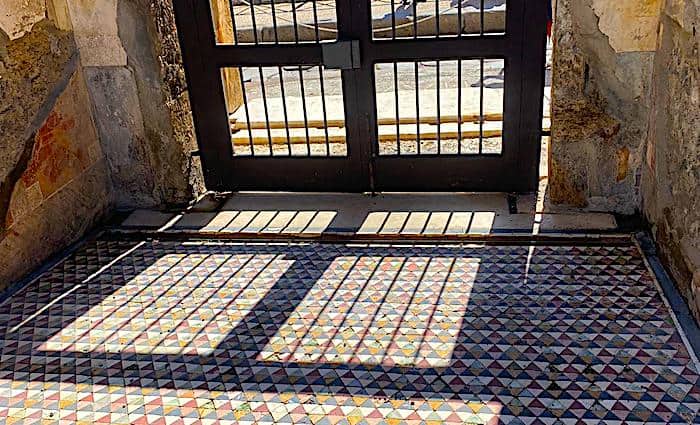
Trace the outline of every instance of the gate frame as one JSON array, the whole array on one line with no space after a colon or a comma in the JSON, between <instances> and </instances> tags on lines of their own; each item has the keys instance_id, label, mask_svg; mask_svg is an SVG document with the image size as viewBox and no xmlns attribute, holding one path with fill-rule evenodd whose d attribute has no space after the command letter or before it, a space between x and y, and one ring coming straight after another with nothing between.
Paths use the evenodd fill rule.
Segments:
<instances>
[{"instance_id":1,"label":"gate frame","mask_svg":"<svg viewBox=\"0 0 700 425\"><path fill-rule=\"evenodd\" d=\"M323 65L322 43L305 44L217 45L210 0L172 0L181 47L197 140L206 184L210 190L277 190L362 192L369 191L478 191L529 192L537 189L540 150L546 43L546 0L506 0L506 34L488 34L459 37L388 39L373 40L370 0L336 0L338 40L360 40L362 60L360 69L342 70L347 157L234 156L220 69L226 67L310 65ZM471 60L482 59L505 59L505 68L502 154L456 155L378 156L374 63L397 61Z\"/></svg>"}]
</instances>

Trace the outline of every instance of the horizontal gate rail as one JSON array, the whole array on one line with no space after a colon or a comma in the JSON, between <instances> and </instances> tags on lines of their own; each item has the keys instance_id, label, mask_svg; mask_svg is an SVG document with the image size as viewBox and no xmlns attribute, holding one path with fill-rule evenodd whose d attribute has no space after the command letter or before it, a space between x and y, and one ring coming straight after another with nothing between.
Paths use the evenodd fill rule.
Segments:
<instances>
[{"instance_id":1,"label":"horizontal gate rail","mask_svg":"<svg viewBox=\"0 0 700 425\"><path fill-rule=\"evenodd\" d=\"M273 45L247 46L219 45L211 48L209 52L209 58L216 67L227 67L242 66L246 67L259 66L276 66L280 65L284 66L299 65L323 65L322 47L319 45Z\"/></svg>"}]
</instances>

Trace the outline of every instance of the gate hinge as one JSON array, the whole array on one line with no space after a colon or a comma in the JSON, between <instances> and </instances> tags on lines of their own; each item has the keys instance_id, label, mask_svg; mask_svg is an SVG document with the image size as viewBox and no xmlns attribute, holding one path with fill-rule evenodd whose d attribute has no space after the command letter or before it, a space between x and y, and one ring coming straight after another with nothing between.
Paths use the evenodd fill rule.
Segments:
<instances>
[{"instance_id":1,"label":"gate hinge","mask_svg":"<svg viewBox=\"0 0 700 425\"><path fill-rule=\"evenodd\" d=\"M359 40L342 40L337 42L322 44L322 50L323 64L326 69L339 69L343 70L354 69L358 69L361 67L360 46Z\"/></svg>"}]
</instances>

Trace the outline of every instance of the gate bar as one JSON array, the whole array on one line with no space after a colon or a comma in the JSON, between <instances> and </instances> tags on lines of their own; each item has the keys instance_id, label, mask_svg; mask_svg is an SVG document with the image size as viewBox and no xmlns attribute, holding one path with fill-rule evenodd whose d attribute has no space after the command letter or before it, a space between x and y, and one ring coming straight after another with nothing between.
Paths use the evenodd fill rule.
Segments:
<instances>
[{"instance_id":1,"label":"gate bar","mask_svg":"<svg viewBox=\"0 0 700 425\"><path fill-rule=\"evenodd\" d=\"M243 71L241 67L238 67L238 71L240 76L240 81L242 96L243 104L245 108L247 125L249 134L250 142L251 155L255 154L254 153L254 145L251 126L250 114L248 105L247 98L246 90L243 77Z\"/></svg>"},{"instance_id":2,"label":"gate bar","mask_svg":"<svg viewBox=\"0 0 700 425\"><path fill-rule=\"evenodd\" d=\"M284 126L286 130L287 142L288 150L288 154L291 155L291 141L290 130L286 100L285 92L285 88L283 76L283 68L280 66L278 66L278 71L281 93L281 98L283 106Z\"/></svg>"}]
</instances>

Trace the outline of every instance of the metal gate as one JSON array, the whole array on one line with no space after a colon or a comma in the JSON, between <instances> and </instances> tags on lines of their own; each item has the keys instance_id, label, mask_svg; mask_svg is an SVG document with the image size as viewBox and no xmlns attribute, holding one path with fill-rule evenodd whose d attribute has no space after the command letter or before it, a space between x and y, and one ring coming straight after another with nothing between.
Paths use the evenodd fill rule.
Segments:
<instances>
[{"instance_id":1,"label":"metal gate","mask_svg":"<svg viewBox=\"0 0 700 425\"><path fill-rule=\"evenodd\" d=\"M543 97L546 13L544 0L173 0L201 158L208 187L214 190L379 191L533 191L537 185Z\"/></svg>"}]
</instances>

